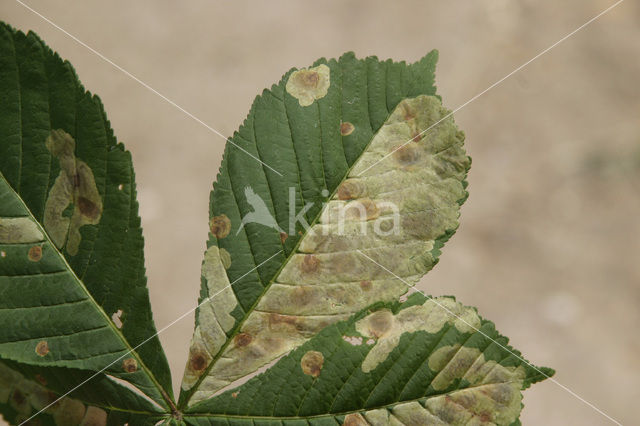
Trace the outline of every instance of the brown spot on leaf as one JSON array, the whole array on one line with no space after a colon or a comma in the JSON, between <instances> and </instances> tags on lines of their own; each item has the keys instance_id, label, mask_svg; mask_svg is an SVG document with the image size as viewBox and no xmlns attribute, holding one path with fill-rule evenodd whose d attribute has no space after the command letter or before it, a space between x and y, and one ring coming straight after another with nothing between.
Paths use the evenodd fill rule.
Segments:
<instances>
[{"instance_id":1,"label":"brown spot on leaf","mask_svg":"<svg viewBox=\"0 0 640 426\"><path fill-rule=\"evenodd\" d=\"M30 261L37 262L42 259L42 246L37 245L31 247L28 252L28 258Z\"/></svg>"},{"instance_id":2,"label":"brown spot on leaf","mask_svg":"<svg viewBox=\"0 0 640 426\"><path fill-rule=\"evenodd\" d=\"M309 88L316 88L320 79L319 74L315 71L305 71L298 74L298 82L303 86Z\"/></svg>"},{"instance_id":3,"label":"brown spot on leaf","mask_svg":"<svg viewBox=\"0 0 640 426\"><path fill-rule=\"evenodd\" d=\"M345 418L343 424L343 426L369 426L369 423L358 413L352 413L345 416Z\"/></svg>"},{"instance_id":4,"label":"brown spot on leaf","mask_svg":"<svg viewBox=\"0 0 640 426\"><path fill-rule=\"evenodd\" d=\"M420 148L413 144L404 144L397 148L393 152L393 156L396 161L401 165L405 166L413 164L417 162L420 158Z\"/></svg>"},{"instance_id":5,"label":"brown spot on leaf","mask_svg":"<svg viewBox=\"0 0 640 426\"><path fill-rule=\"evenodd\" d=\"M378 218L380 214L378 207L375 202L368 198L365 198L352 202L346 207L346 217L352 219L366 220L370 220Z\"/></svg>"},{"instance_id":6,"label":"brown spot on leaf","mask_svg":"<svg viewBox=\"0 0 640 426\"><path fill-rule=\"evenodd\" d=\"M231 222L229 218L224 214L220 214L222 215L211 217L210 223L210 227L211 233L219 239L224 238L230 233L231 227Z\"/></svg>"},{"instance_id":7,"label":"brown spot on leaf","mask_svg":"<svg viewBox=\"0 0 640 426\"><path fill-rule=\"evenodd\" d=\"M300 331L304 329L304 324L299 321L299 317L292 315L286 315L275 313L271 313L268 320L270 329L276 331L276 330L283 331L283 329L287 332Z\"/></svg>"},{"instance_id":8,"label":"brown spot on leaf","mask_svg":"<svg viewBox=\"0 0 640 426\"><path fill-rule=\"evenodd\" d=\"M234 398L237 398L238 394L238 392L234 392L230 395Z\"/></svg>"},{"instance_id":9,"label":"brown spot on leaf","mask_svg":"<svg viewBox=\"0 0 640 426\"><path fill-rule=\"evenodd\" d=\"M189 362L190 368L195 371L199 372L205 369L207 365L207 361L205 355L199 352L194 352L193 354L192 352Z\"/></svg>"},{"instance_id":10,"label":"brown spot on leaf","mask_svg":"<svg viewBox=\"0 0 640 426\"><path fill-rule=\"evenodd\" d=\"M280 237L281 243L283 243L284 244L288 237L288 234L285 232L280 232Z\"/></svg>"},{"instance_id":11,"label":"brown spot on leaf","mask_svg":"<svg viewBox=\"0 0 640 426\"><path fill-rule=\"evenodd\" d=\"M366 291L370 290L372 286L372 282L367 280L364 280L360 282L360 286L362 290Z\"/></svg>"},{"instance_id":12,"label":"brown spot on leaf","mask_svg":"<svg viewBox=\"0 0 640 426\"><path fill-rule=\"evenodd\" d=\"M122 366L125 371L129 373L133 373L133 372L137 371L138 367L137 362L134 358L128 358L123 361Z\"/></svg>"},{"instance_id":13,"label":"brown spot on leaf","mask_svg":"<svg viewBox=\"0 0 640 426\"><path fill-rule=\"evenodd\" d=\"M346 200L358 198L363 195L364 190L363 186L360 182L353 180L345 180L338 188L337 195L340 200Z\"/></svg>"},{"instance_id":14,"label":"brown spot on leaf","mask_svg":"<svg viewBox=\"0 0 640 426\"><path fill-rule=\"evenodd\" d=\"M42 357L46 356L49 352L48 342L44 341L40 341L36 346L35 350L38 355Z\"/></svg>"},{"instance_id":15,"label":"brown spot on leaf","mask_svg":"<svg viewBox=\"0 0 640 426\"><path fill-rule=\"evenodd\" d=\"M354 125L352 123L348 122L342 122L340 125L340 132L342 136L347 136L351 134L355 129Z\"/></svg>"},{"instance_id":16,"label":"brown spot on leaf","mask_svg":"<svg viewBox=\"0 0 640 426\"><path fill-rule=\"evenodd\" d=\"M305 255L301 264L301 270L305 273L312 273L318 270L320 264L320 260L315 256L311 254L306 254L308 255Z\"/></svg>"},{"instance_id":17,"label":"brown spot on leaf","mask_svg":"<svg viewBox=\"0 0 640 426\"><path fill-rule=\"evenodd\" d=\"M78 208L81 214L91 219L95 219L99 217L101 212L97 204L87 198L80 196L77 201Z\"/></svg>"},{"instance_id":18,"label":"brown spot on leaf","mask_svg":"<svg viewBox=\"0 0 640 426\"><path fill-rule=\"evenodd\" d=\"M384 335L392 326L394 321L393 314L388 310L384 309L373 313L369 316L368 325L372 335L376 337L380 337Z\"/></svg>"},{"instance_id":19,"label":"brown spot on leaf","mask_svg":"<svg viewBox=\"0 0 640 426\"><path fill-rule=\"evenodd\" d=\"M301 367L304 374L309 375L315 378L319 376L323 366L324 360L323 353L316 351L307 351L303 356L301 360Z\"/></svg>"},{"instance_id":20,"label":"brown spot on leaf","mask_svg":"<svg viewBox=\"0 0 640 426\"><path fill-rule=\"evenodd\" d=\"M234 342L237 347L243 347L249 345L253 339L251 335L247 333L240 333L234 337Z\"/></svg>"}]
</instances>

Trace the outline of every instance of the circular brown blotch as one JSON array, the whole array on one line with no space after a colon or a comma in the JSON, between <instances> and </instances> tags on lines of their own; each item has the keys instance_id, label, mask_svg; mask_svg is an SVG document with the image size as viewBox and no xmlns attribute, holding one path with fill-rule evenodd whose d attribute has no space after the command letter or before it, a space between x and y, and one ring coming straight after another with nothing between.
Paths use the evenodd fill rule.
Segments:
<instances>
[{"instance_id":1,"label":"circular brown blotch","mask_svg":"<svg viewBox=\"0 0 640 426\"><path fill-rule=\"evenodd\" d=\"M371 334L376 337L380 337L390 330L393 324L394 319L393 315L390 311L385 309L385 310L376 311L369 316L368 321L369 329Z\"/></svg>"},{"instance_id":2,"label":"circular brown blotch","mask_svg":"<svg viewBox=\"0 0 640 426\"><path fill-rule=\"evenodd\" d=\"M323 366L324 360L323 353L316 351L307 351L303 356L301 360L301 367L304 374L309 375L315 378L319 376Z\"/></svg>"},{"instance_id":3,"label":"circular brown blotch","mask_svg":"<svg viewBox=\"0 0 640 426\"><path fill-rule=\"evenodd\" d=\"M346 215L348 218L362 220L370 220L375 219L380 216L380 212L376 203L370 199L365 198L350 203L346 208Z\"/></svg>"},{"instance_id":4,"label":"circular brown blotch","mask_svg":"<svg viewBox=\"0 0 640 426\"><path fill-rule=\"evenodd\" d=\"M306 88L316 88L318 84L320 77L317 71L301 70L293 75L293 79L295 84Z\"/></svg>"},{"instance_id":5,"label":"circular brown blotch","mask_svg":"<svg viewBox=\"0 0 640 426\"><path fill-rule=\"evenodd\" d=\"M210 224L210 230L212 234L218 238L224 238L229 235L231 228L231 222L229 218L224 214L220 214L222 215L211 217Z\"/></svg>"},{"instance_id":6,"label":"circular brown blotch","mask_svg":"<svg viewBox=\"0 0 640 426\"><path fill-rule=\"evenodd\" d=\"M354 199L359 197L363 195L364 189L362 183L354 180L345 180L338 188L337 195L340 200L345 200Z\"/></svg>"},{"instance_id":7,"label":"circular brown blotch","mask_svg":"<svg viewBox=\"0 0 640 426\"><path fill-rule=\"evenodd\" d=\"M28 252L28 258L30 261L37 262L41 260L42 256L42 246L37 245L31 247Z\"/></svg>"},{"instance_id":8,"label":"circular brown blotch","mask_svg":"<svg viewBox=\"0 0 640 426\"><path fill-rule=\"evenodd\" d=\"M234 398L237 398L238 394L238 392L234 392L230 395Z\"/></svg>"},{"instance_id":9,"label":"circular brown blotch","mask_svg":"<svg viewBox=\"0 0 640 426\"><path fill-rule=\"evenodd\" d=\"M340 132L342 136L347 136L351 134L355 129L354 125L352 123L348 122L342 122L340 125Z\"/></svg>"},{"instance_id":10,"label":"circular brown blotch","mask_svg":"<svg viewBox=\"0 0 640 426\"><path fill-rule=\"evenodd\" d=\"M125 371L129 373L132 373L138 370L137 361L133 358L128 358L123 361L122 366Z\"/></svg>"},{"instance_id":11,"label":"circular brown blotch","mask_svg":"<svg viewBox=\"0 0 640 426\"><path fill-rule=\"evenodd\" d=\"M360 285L361 289L367 291L371 289L372 287L372 282L368 280L364 280L360 282Z\"/></svg>"},{"instance_id":12,"label":"circular brown blotch","mask_svg":"<svg viewBox=\"0 0 640 426\"><path fill-rule=\"evenodd\" d=\"M234 344L238 347L244 347L250 344L253 339L251 335L247 333L240 333L234 337Z\"/></svg>"},{"instance_id":13,"label":"circular brown blotch","mask_svg":"<svg viewBox=\"0 0 640 426\"><path fill-rule=\"evenodd\" d=\"M77 203L78 209L82 215L91 219L97 219L100 215L100 210L97 204L85 197L79 196L76 201Z\"/></svg>"},{"instance_id":14,"label":"circular brown blotch","mask_svg":"<svg viewBox=\"0 0 640 426\"><path fill-rule=\"evenodd\" d=\"M284 244L288 237L288 234L285 232L280 232L280 237L281 243L283 243Z\"/></svg>"},{"instance_id":15,"label":"circular brown blotch","mask_svg":"<svg viewBox=\"0 0 640 426\"><path fill-rule=\"evenodd\" d=\"M343 426L369 426L369 423L358 413L352 413L345 416L345 418L343 424Z\"/></svg>"},{"instance_id":16,"label":"circular brown blotch","mask_svg":"<svg viewBox=\"0 0 640 426\"><path fill-rule=\"evenodd\" d=\"M205 369L207 365L207 361L205 355L199 352L196 352L191 355L189 362L189 365L192 370L200 372L201 371Z\"/></svg>"},{"instance_id":17,"label":"circular brown blotch","mask_svg":"<svg viewBox=\"0 0 640 426\"><path fill-rule=\"evenodd\" d=\"M308 254L304 256L304 257L301 264L301 270L305 273L310 273L314 272L318 270L320 264L320 260L315 256L311 254Z\"/></svg>"},{"instance_id":18,"label":"circular brown blotch","mask_svg":"<svg viewBox=\"0 0 640 426\"><path fill-rule=\"evenodd\" d=\"M392 154L394 159L401 165L405 166L415 164L420 158L420 148L414 144L404 144L394 150Z\"/></svg>"},{"instance_id":19,"label":"circular brown blotch","mask_svg":"<svg viewBox=\"0 0 640 426\"><path fill-rule=\"evenodd\" d=\"M48 342L44 341L40 341L36 346L35 351L38 355L42 357L46 356L49 352Z\"/></svg>"}]
</instances>

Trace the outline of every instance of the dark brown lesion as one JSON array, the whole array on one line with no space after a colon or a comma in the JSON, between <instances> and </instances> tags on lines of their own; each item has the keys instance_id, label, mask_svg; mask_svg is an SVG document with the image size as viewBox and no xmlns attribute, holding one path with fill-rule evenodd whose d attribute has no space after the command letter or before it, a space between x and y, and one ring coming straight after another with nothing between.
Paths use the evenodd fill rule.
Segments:
<instances>
[{"instance_id":1,"label":"dark brown lesion","mask_svg":"<svg viewBox=\"0 0 640 426\"><path fill-rule=\"evenodd\" d=\"M304 374L309 375L315 378L319 377L324 363L324 357L322 353L317 351L307 351L303 356L301 360L301 367Z\"/></svg>"},{"instance_id":2,"label":"dark brown lesion","mask_svg":"<svg viewBox=\"0 0 640 426\"><path fill-rule=\"evenodd\" d=\"M80 213L90 219L94 220L98 218L101 213L100 209L97 204L85 197L79 196L77 199L77 203Z\"/></svg>"},{"instance_id":3,"label":"dark brown lesion","mask_svg":"<svg viewBox=\"0 0 640 426\"><path fill-rule=\"evenodd\" d=\"M342 122L340 125L340 132L342 136L347 136L351 134L355 129L354 125L352 123L348 122Z\"/></svg>"},{"instance_id":4,"label":"dark brown lesion","mask_svg":"<svg viewBox=\"0 0 640 426\"><path fill-rule=\"evenodd\" d=\"M253 339L253 338L250 334L246 333L240 333L234 337L234 344L238 347L244 347L250 344Z\"/></svg>"},{"instance_id":5,"label":"dark brown lesion","mask_svg":"<svg viewBox=\"0 0 640 426\"><path fill-rule=\"evenodd\" d=\"M205 358L202 354L198 353L192 355L190 359L190 366L192 370L197 371L201 371L205 369L207 365L206 359Z\"/></svg>"},{"instance_id":6,"label":"dark brown lesion","mask_svg":"<svg viewBox=\"0 0 640 426\"><path fill-rule=\"evenodd\" d=\"M311 254L304 255L301 265L301 269L303 273L311 273L316 272L319 268L320 264L320 260L316 256Z\"/></svg>"},{"instance_id":7,"label":"dark brown lesion","mask_svg":"<svg viewBox=\"0 0 640 426\"><path fill-rule=\"evenodd\" d=\"M122 365L125 372L132 373L136 371L137 371L138 367L137 362L134 358L128 358L124 360Z\"/></svg>"},{"instance_id":8,"label":"dark brown lesion","mask_svg":"<svg viewBox=\"0 0 640 426\"><path fill-rule=\"evenodd\" d=\"M418 162L421 156L419 147L411 143L407 143L397 148L393 151L393 156L396 161L402 166L406 166L414 164Z\"/></svg>"},{"instance_id":9,"label":"dark brown lesion","mask_svg":"<svg viewBox=\"0 0 640 426\"><path fill-rule=\"evenodd\" d=\"M339 186L337 191L338 199L343 200L355 199L363 195L364 189L362 183L354 180L346 180Z\"/></svg>"},{"instance_id":10,"label":"dark brown lesion","mask_svg":"<svg viewBox=\"0 0 640 426\"><path fill-rule=\"evenodd\" d=\"M229 235L231 228L231 222L229 218L224 214L220 214L222 215L212 217L210 221L210 231L215 237L219 239L224 238Z\"/></svg>"},{"instance_id":11,"label":"dark brown lesion","mask_svg":"<svg viewBox=\"0 0 640 426\"><path fill-rule=\"evenodd\" d=\"M28 252L28 258L30 261L37 262L41 260L42 256L42 246L39 245L35 245L30 248Z\"/></svg>"},{"instance_id":12,"label":"dark brown lesion","mask_svg":"<svg viewBox=\"0 0 640 426\"><path fill-rule=\"evenodd\" d=\"M49 352L48 342L44 341L40 341L36 346L35 350L38 355L42 357L46 356Z\"/></svg>"},{"instance_id":13,"label":"dark brown lesion","mask_svg":"<svg viewBox=\"0 0 640 426\"><path fill-rule=\"evenodd\" d=\"M298 83L302 86L309 88L316 88L320 79L318 72L314 71L303 70L298 73L295 77Z\"/></svg>"}]
</instances>

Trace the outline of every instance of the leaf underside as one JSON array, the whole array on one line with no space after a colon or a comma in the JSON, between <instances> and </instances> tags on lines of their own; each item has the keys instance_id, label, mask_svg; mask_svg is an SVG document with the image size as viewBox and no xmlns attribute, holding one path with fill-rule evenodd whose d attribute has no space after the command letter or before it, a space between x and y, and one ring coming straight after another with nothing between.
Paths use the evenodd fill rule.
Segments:
<instances>
[{"instance_id":1,"label":"leaf underside","mask_svg":"<svg viewBox=\"0 0 640 426\"><path fill-rule=\"evenodd\" d=\"M356 58L351 52L336 60L320 59L309 68L289 70L280 82L256 97L246 121L228 142L210 202L210 232L202 268L202 286L194 331L178 403L173 402L169 370L153 324L144 274L143 244L130 154L115 140L99 99L85 91L68 62L64 62L31 32L27 36L3 24L0 28L0 269L0 321L11 326L0 328L0 414L16 425L79 384L88 381L36 418L43 424L176 425L334 425L518 424L523 389L553 374L553 370L531 366L476 310L447 297L431 298L415 293L400 303L401 297L437 263L441 248L457 229L460 207L467 197L465 179L471 163L463 148L464 135L438 97L434 86L435 50L414 64Z\"/></svg>"}]
</instances>

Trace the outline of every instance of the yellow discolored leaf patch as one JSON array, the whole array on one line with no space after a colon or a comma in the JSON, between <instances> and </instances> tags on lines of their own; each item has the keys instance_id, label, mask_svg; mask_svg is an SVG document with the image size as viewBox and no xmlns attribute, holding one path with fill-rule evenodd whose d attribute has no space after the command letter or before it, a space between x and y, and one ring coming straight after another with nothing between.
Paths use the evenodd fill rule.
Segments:
<instances>
[{"instance_id":1,"label":"yellow discolored leaf patch","mask_svg":"<svg viewBox=\"0 0 640 426\"><path fill-rule=\"evenodd\" d=\"M481 326L481 321L475 310L449 298L427 299L423 305L416 305L403 309L394 315L390 310L383 309L370 314L356 323L356 330L364 337L377 339L376 343L367 355L362 365L362 370L367 373L373 370L388 357L392 350L398 345L403 334L424 331L434 334L441 330L447 324L453 324L460 332L467 333L473 332Z\"/></svg>"},{"instance_id":2,"label":"yellow discolored leaf patch","mask_svg":"<svg viewBox=\"0 0 640 426\"><path fill-rule=\"evenodd\" d=\"M28 217L17 217L15 218L0 218L0 243L5 244L35 243L43 240L43 235L36 223Z\"/></svg>"},{"instance_id":3,"label":"yellow discolored leaf patch","mask_svg":"<svg viewBox=\"0 0 640 426\"><path fill-rule=\"evenodd\" d=\"M97 225L101 218L103 207L102 200L96 185L93 173L89 166L83 161L75 158L75 142L71 136L62 130L52 130L45 142L46 147L54 157L58 159L60 166L60 173L49 192L45 206L44 221L45 228L55 245L59 248L65 247L67 252L72 255L77 255L81 239L80 227L87 225ZM64 213L70 205L74 206L70 216Z\"/></svg>"},{"instance_id":4,"label":"yellow discolored leaf patch","mask_svg":"<svg viewBox=\"0 0 640 426\"><path fill-rule=\"evenodd\" d=\"M286 85L286 91L298 100L301 106L310 106L315 100L323 98L328 92L330 84L330 70L327 65L321 64L320 66L295 71L290 75Z\"/></svg>"}]
</instances>

